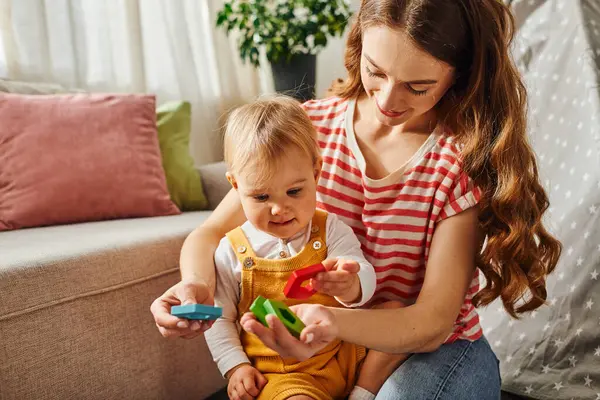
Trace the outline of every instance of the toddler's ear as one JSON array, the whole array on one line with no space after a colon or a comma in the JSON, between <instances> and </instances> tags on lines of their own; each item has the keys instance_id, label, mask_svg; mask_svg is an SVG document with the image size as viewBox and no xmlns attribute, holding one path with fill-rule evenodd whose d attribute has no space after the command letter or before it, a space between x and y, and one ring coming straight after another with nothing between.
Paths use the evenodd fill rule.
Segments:
<instances>
[{"instance_id":1,"label":"toddler's ear","mask_svg":"<svg viewBox=\"0 0 600 400\"><path fill-rule=\"evenodd\" d=\"M235 177L229 172L226 172L226 177L229 182L232 186L233 188L237 190L238 189L238 185L236 179L235 181Z\"/></svg>"},{"instance_id":2,"label":"toddler's ear","mask_svg":"<svg viewBox=\"0 0 600 400\"><path fill-rule=\"evenodd\" d=\"M317 183L320 176L322 168L322 159L320 158L315 162L314 169L314 178Z\"/></svg>"}]
</instances>

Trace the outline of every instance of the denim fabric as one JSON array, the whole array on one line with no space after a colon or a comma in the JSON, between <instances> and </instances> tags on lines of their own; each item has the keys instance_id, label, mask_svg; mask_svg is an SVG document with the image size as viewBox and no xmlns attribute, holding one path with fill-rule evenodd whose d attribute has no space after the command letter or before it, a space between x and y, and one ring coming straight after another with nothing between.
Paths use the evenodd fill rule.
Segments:
<instances>
[{"instance_id":1,"label":"denim fabric","mask_svg":"<svg viewBox=\"0 0 600 400\"><path fill-rule=\"evenodd\" d=\"M450 344L442 345L437 351L430 353L414 354L398 368L386 382L378 394L375 400L398 400L402 399L415 400L500 400L501 384L498 360L484 337L474 342L460 340Z\"/></svg>"}]
</instances>

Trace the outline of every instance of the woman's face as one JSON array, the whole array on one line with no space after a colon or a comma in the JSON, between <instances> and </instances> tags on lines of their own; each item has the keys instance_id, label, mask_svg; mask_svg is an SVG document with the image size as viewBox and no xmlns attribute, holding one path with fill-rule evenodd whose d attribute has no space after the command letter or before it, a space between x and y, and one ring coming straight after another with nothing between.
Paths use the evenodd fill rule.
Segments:
<instances>
[{"instance_id":1,"label":"woman's face","mask_svg":"<svg viewBox=\"0 0 600 400\"><path fill-rule=\"evenodd\" d=\"M431 110L451 86L454 79L454 68L418 48L402 30L393 30L384 26L374 26L366 29L363 34L361 65L361 80L378 120L384 125L391 126L402 124Z\"/></svg>"}]
</instances>

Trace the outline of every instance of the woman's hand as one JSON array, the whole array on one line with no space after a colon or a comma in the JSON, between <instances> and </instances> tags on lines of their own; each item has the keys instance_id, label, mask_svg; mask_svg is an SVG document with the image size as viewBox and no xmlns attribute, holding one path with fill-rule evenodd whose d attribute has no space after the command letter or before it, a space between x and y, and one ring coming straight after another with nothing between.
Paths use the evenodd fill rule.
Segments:
<instances>
[{"instance_id":1,"label":"woman's hand","mask_svg":"<svg viewBox=\"0 0 600 400\"><path fill-rule=\"evenodd\" d=\"M154 301L150 308L158 328L163 337L181 337L187 339L194 338L211 327L214 321L191 321L171 315L171 307L176 305L199 304L213 305L214 301L209 288L206 284L197 282L187 282L181 281L170 288L161 296Z\"/></svg>"},{"instance_id":2,"label":"woman's hand","mask_svg":"<svg viewBox=\"0 0 600 400\"><path fill-rule=\"evenodd\" d=\"M320 273L312 280L311 284L314 289L322 293L335 297L340 301L344 303L355 303L359 301L361 296L361 289L360 280L357 273L361 270L358 262L353 260L335 259L328 259L323 261L323 265L327 270L327 272Z\"/></svg>"},{"instance_id":3,"label":"woman's hand","mask_svg":"<svg viewBox=\"0 0 600 400\"><path fill-rule=\"evenodd\" d=\"M289 308L303 321L306 326L301 333L299 340L290 334L280 320L272 314L266 317L269 328L263 326L251 312L243 315L240 322L244 330L257 336L265 345L278 353L285 358L293 358L300 361L305 361L324 348L337 337L337 328L334 314L326 307L318 304L300 304Z\"/></svg>"},{"instance_id":4,"label":"woman's hand","mask_svg":"<svg viewBox=\"0 0 600 400\"><path fill-rule=\"evenodd\" d=\"M227 391L230 400L251 400L255 399L266 384L267 380L258 370L251 365L247 364L242 364L227 372L226 376L229 380Z\"/></svg>"}]
</instances>

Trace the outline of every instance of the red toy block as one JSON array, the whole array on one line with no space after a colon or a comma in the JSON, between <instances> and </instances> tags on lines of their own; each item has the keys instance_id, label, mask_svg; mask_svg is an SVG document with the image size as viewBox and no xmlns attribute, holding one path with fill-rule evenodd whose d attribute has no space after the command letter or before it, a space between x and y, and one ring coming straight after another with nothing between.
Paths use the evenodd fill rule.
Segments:
<instances>
[{"instance_id":1,"label":"red toy block","mask_svg":"<svg viewBox=\"0 0 600 400\"><path fill-rule=\"evenodd\" d=\"M304 286L303 283L313 278L318 274L322 272L326 272L326 268L320 263L294 271L290 277L284 289L284 294L287 298L302 299L307 299L317 292L312 287L310 283Z\"/></svg>"}]
</instances>

